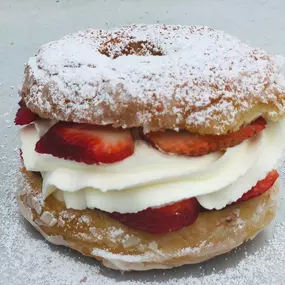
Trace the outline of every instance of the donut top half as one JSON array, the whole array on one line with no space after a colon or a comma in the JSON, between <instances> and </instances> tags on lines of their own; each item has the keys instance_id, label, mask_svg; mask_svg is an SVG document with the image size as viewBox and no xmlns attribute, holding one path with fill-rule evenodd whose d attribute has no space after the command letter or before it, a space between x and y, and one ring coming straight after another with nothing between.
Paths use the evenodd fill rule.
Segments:
<instances>
[{"instance_id":1,"label":"donut top half","mask_svg":"<svg viewBox=\"0 0 285 285\"><path fill-rule=\"evenodd\" d=\"M26 68L20 94L26 106L34 113L43 118L69 122L99 125L109 125L116 128L140 128L145 133L170 130L212 135L220 135L235 131L261 117L275 121L284 115L285 107L285 86L283 77L280 73L282 62L281 58L268 55L264 50L253 47L223 32L206 27L192 26L144 25L133 25L111 30L88 30L68 35L59 40L43 45L35 56L29 59Z\"/></svg>"}]
</instances>

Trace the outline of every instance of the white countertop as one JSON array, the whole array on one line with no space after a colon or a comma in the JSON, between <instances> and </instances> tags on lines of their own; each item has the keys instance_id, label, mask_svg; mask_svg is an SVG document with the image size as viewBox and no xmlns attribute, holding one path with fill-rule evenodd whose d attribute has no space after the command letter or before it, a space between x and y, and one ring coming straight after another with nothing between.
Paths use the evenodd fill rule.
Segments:
<instances>
[{"instance_id":1,"label":"white countertop","mask_svg":"<svg viewBox=\"0 0 285 285\"><path fill-rule=\"evenodd\" d=\"M271 53L285 55L285 18L283 14L285 7L285 0L158 0L55 0L0 0L0 165L1 169L0 174L0 284L11 285L29 284L38 285L60 284L65 285L81 284L88 285L131 284L135 285L144 284L206 284L259 284L271 285L285 283L285 207L284 192L281 193L277 222L251 242L230 253L199 265L187 266L171 270L121 274L105 268L95 261L67 249L48 244L19 214L15 200L15 194L17 182L19 140L13 122L18 100L17 88L23 73L24 64L30 56L34 54L40 45L59 38L65 34L90 27L105 28L136 23L197 24L224 30L229 33L253 44L264 48ZM285 177L284 166L281 170L283 181Z\"/></svg>"}]
</instances>

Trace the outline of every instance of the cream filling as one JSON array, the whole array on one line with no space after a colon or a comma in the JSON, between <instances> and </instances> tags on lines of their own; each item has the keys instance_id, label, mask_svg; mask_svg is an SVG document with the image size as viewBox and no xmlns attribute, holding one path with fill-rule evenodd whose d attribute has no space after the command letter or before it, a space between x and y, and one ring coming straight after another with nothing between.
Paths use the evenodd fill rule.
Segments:
<instances>
[{"instance_id":1,"label":"cream filling","mask_svg":"<svg viewBox=\"0 0 285 285\"><path fill-rule=\"evenodd\" d=\"M97 208L109 212L116 211L122 213L141 211L149 207L158 207L192 197L197 197L201 205L208 209L220 209L239 198L275 167L278 160L283 154L284 144L279 139L285 132L285 121L280 121L276 123L268 122L267 128L259 135L235 147L227 149L224 153L217 152L200 157L189 157L164 154L141 141L136 141L135 153L121 162L107 165L88 165L57 158L50 155L41 155L34 151L35 145L39 138L51 126L50 122L40 122L26 127L21 130L22 147L24 163L27 170L43 172L43 194L44 198L53 193L59 199L63 200L68 208L80 209L91 208Z\"/></svg>"}]
</instances>

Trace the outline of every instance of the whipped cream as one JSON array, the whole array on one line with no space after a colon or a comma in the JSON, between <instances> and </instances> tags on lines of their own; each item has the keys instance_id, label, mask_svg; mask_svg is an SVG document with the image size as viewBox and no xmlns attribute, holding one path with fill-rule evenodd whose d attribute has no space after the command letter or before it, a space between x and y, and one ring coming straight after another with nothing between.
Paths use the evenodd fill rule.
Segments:
<instances>
[{"instance_id":1,"label":"whipped cream","mask_svg":"<svg viewBox=\"0 0 285 285\"><path fill-rule=\"evenodd\" d=\"M224 153L218 152L199 157L189 157L164 154L140 140L136 141L134 154L122 161L113 164L103 165L89 165L57 158L50 155L36 153L34 149L39 137L45 133L53 123L40 121L21 130L22 150L25 167L31 171L41 171L43 178L43 194L44 198L53 193L59 199L64 201L67 207L76 209L95 208L109 212L131 213L143 210L149 207L157 207L192 197L196 197L202 206L208 209L220 209L239 198L275 167L276 163L283 153L283 143L279 139L281 134L285 133L285 121L280 121L276 123L268 122L267 128L260 134L232 148L228 148Z\"/></svg>"},{"instance_id":2,"label":"whipped cream","mask_svg":"<svg viewBox=\"0 0 285 285\"><path fill-rule=\"evenodd\" d=\"M232 184L219 191L210 194L197 197L198 201L204 208L211 209L221 209L230 203L236 201L245 193L250 189L260 180L264 179L269 172L276 167L279 160L283 155L284 151L284 147L285 143L282 139L285 132L285 124L284 120L276 123L271 123L269 122L267 127L262 133L263 138L261 147L259 150L259 154L258 159L255 165L249 169L249 170L245 175L241 177Z\"/></svg>"}]
</instances>

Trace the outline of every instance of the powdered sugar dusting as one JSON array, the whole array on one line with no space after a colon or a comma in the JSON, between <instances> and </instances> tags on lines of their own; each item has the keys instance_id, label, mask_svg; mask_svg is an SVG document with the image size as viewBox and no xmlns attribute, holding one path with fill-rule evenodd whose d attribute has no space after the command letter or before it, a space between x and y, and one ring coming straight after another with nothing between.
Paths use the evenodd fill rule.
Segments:
<instances>
[{"instance_id":1,"label":"powdered sugar dusting","mask_svg":"<svg viewBox=\"0 0 285 285\"><path fill-rule=\"evenodd\" d=\"M127 123L137 126L141 125L147 130L151 129L155 117L158 121L167 115L171 117L171 123L166 126L176 128L180 126L200 127L209 125L214 116L217 122L221 119L225 121L216 124L215 132L221 132L235 121L238 114L250 109L260 100L265 104L272 103L277 104L280 112L284 113L285 109L284 96L277 101L275 92L285 90L283 77L279 74L282 63L280 57L271 57L262 49L254 48L223 32L204 27L190 26L134 25L112 30L88 30L69 35L60 40L44 45L35 56L29 60L25 83L22 92L27 105L34 110L39 109L48 116L60 120L71 120L77 122L98 122L124 126L125 122L120 119L129 108L135 108L135 115ZM263 94L265 90L274 87L275 91ZM164 122L159 123L162 127Z\"/></svg>"}]
</instances>

